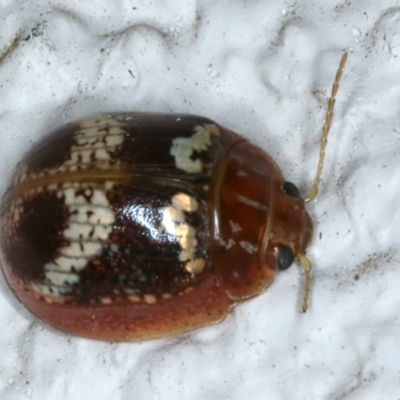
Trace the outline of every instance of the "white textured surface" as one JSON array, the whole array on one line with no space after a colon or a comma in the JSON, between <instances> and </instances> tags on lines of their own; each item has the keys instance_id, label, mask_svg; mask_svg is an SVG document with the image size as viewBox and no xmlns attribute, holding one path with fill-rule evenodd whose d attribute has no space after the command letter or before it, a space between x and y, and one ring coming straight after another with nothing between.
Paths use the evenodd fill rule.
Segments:
<instances>
[{"instance_id":1,"label":"white textured surface","mask_svg":"<svg viewBox=\"0 0 400 400\"><path fill-rule=\"evenodd\" d=\"M336 1L332 0L276 1L221 0L109 1L0 1L0 49L5 49L19 33L26 38L0 62L0 154L2 177L0 188L3 192L7 176L24 150L51 128L91 112L125 110L197 113L209 117L255 141L268 151L282 167L287 179L298 183L303 194L308 190L316 165L320 130L333 77L344 48L350 53L338 97L319 198L308 207L315 222L315 240L307 253L315 266L311 304L308 314L299 313L303 280L299 267L280 274L269 290L259 297L238 305L223 323L173 338L139 343L104 343L68 336L41 323L14 299L1 276L0 283L0 399L29 399L253 399L398 399L400 395L400 199L400 1Z\"/></svg>"}]
</instances>

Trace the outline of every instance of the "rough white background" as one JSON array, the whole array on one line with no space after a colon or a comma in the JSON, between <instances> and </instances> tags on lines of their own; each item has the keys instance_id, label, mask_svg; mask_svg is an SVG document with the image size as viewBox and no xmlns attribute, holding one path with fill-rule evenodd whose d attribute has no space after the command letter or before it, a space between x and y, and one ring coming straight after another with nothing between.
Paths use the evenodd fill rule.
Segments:
<instances>
[{"instance_id":1,"label":"rough white background","mask_svg":"<svg viewBox=\"0 0 400 400\"><path fill-rule=\"evenodd\" d=\"M21 154L50 129L91 112L127 110L195 113L207 116L253 140L272 155L284 171L286 178L297 183L305 194L314 175L322 123L333 78L342 53L346 49L350 54L337 100L319 199L307 206L315 224L315 238L307 253L315 266L310 310L304 316L299 311L304 282L301 270L295 266L279 275L265 294L237 306L222 323L173 338L137 343L108 343L72 337L44 325L15 300L1 276L0 281L0 394L1 400L28 399L89 400L168 399L337 400L400 399L400 269L400 1L272 0L147 0L45 1L1 0L0 5L0 143L1 194L10 173Z\"/></svg>"}]
</instances>

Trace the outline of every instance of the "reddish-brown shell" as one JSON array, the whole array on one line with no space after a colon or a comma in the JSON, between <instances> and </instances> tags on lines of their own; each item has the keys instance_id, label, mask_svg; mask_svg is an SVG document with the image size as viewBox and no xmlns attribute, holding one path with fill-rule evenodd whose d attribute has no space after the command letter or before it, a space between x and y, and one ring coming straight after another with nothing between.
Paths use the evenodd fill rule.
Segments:
<instances>
[{"instance_id":1,"label":"reddish-brown shell","mask_svg":"<svg viewBox=\"0 0 400 400\"><path fill-rule=\"evenodd\" d=\"M301 198L283 189L284 179L279 168L268 154L242 137L208 119L196 116L129 113L96 115L63 126L47 136L32 149L19 164L1 204L1 258L4 275L13 292L32 313L57 328L72 333L93 338L111 340L131 340L157 338L182 332L220 321L235 302L257 295L269 286L277 266L277 250L283 246L295 255L304 253L311 236L311 223Z\"/></svg>"}]
</instances>

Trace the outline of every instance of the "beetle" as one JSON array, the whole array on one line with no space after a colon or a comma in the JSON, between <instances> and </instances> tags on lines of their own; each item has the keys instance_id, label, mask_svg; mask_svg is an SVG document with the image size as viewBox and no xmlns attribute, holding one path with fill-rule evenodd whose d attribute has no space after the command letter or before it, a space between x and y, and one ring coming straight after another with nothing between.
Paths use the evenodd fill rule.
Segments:
<instances>
[{"instance_id":1,"label":"beetle","mask_svg":"<svg viewBox=\"0 0 400 400\"><path fill-rule=\"evenodd\" d=\"M311 265L305 254L312 237L312 223L304 204L316 196L335 99L347 55L344 53L337 72L327 110L321 143L320 158L314 183L307 199L303 200L296 186L286 181L274 160L263 150L237 134L206 118L188 115L133 113L106 113L91 116L58 128L36 144L18 164L1 203L0 226L1 265L6 280L18 299L34 314L54 327L70 333L97 339L120 341L158 338L191 330L223 320L233 304L262 293L272 282L275 271L287 269L295 259L300 260L305 269L305 289L302 311L308 308Z\"/></svg>"}]
</instances>

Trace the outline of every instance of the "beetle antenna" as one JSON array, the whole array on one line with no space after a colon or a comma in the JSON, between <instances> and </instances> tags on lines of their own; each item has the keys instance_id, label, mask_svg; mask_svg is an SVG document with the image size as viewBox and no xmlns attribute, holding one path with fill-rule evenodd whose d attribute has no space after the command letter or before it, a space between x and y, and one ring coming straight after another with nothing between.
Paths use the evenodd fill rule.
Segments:
<instances>
[{"instance_id":1,"label":"beetle antenna","mask_svg":"<svg viewBox=\"0 0 400 400\"><path fill-rule=\"evenodd\" d=\"M311 286L311 273L312 265L308 258L303 254L299 254L298 257L299 258L304 270L305 276L305 285L303 299L302 306L301 308L302 312L306 312L308 308L309 294L310 296Z\"/></svg>"},{"instance_id":2,"label":"beetle antenna","mask_svg":"<svg viewBox=\"0 0 400 400\"><path fill-rule=\"evenodd\" d=\"M304 200L304 202L308 202L312 200L317 196L318 192L318 187L323 167L323 164L325 156L325 150L327 143L327 139L329 132L331 124L336 97L339 87L339 83L342 76L344 67L347 59L347 52L345 52L342 57L336 74L335 80L332 86L330 99L329 99L327 111L325 117L325 121L322 130L322 136L321 140L319 158L317 170L315 178L309 193Z\"/></svg>"}]
</instances>

